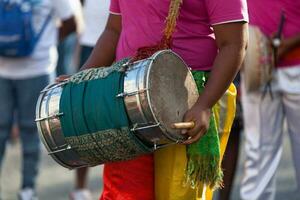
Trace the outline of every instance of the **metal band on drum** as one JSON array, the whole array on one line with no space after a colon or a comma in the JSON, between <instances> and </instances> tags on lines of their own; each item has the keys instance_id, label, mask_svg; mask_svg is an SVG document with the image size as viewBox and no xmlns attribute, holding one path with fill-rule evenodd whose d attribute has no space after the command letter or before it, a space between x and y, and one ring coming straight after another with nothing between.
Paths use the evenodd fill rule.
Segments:
<instances>
[{"instance_id":1,"label":"metal band on drum","mask_svg":"<svg viewBox=\"0 0 300 200\"><path fill-rule=\"evenodd\" d=\"M164 50L156 53L148 59L142 60L132 63L128 63L124 84L124 93L119 95L124 97L125 103L129 117L133 125L132 130L136 132L137 136L149 145L153 146L154 149L161 148L168 145L183 142L186 138L180 134L179 130L172 129L171 124L177 122L181 121L186 110L190 108L195 103L198 98L198 93L195 82L189 69L181 58L171 50ZM151 86L151 81L161 83L159 88L169 88L167 85L162 85L165 81L161 81L160 77L164 77L169 80L182 80L178 87L173 89L178 91L182 91L187 89L190 94L189 96L184 96L183 92L181 98L174 99L172 96L177 91L169 91L165 89L165 94L160 96L169 95L169 98L166 96L160 100L158 104L157 101L153 104L154 97L158 96L154 93L159 90ZM161 103L167 104L171 101L178 101L173 103L173 104L183 108L170 114L170 118L177 114L176 119L159 120L160 113L168 110L161 105ZM166 61L164 65L159 65L158 62L162 62ZM163 72L159 75L154 73L158 73ZM175 105L172 109L176 110Z\"/></svg>"}]
</instances>

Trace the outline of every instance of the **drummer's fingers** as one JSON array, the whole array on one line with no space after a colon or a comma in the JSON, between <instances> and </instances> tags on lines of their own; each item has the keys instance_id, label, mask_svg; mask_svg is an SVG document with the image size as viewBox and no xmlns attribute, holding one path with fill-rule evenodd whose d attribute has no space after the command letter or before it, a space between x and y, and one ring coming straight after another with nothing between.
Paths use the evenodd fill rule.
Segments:
<instances>
[{"instance_id":1,"label":"drummer's fingers","mask_svg":"<svg viewBox=\"0 0 300 200\"><path fill-rule=\"evenodd\" d=\"M188 145L198 141L205 133L206 132L205 129L200 129L198 133L196 135L192 136L187 140L182 143Z\"/></svg>"},{"instance_id":2,"label":"drummer's fingers","mask_svg":"<svg viewBox=\"0 0 300 200\"><path fill-rule=\"evenodd\" d=\"M199 122L198 123L196 120L195 125L193 128L188 130L186 134L193 137L194 136L198 134L202 129L205 129L205 125L203 123Z\"/></svg>"},{"instance_id":3,"label":"drummer's fingers","mask_svg":"<svg viewBox=\"0 0 300 200\"><path fill-rule=\"evenodd\" d=\"M62 82L71 76L67 75L61 75L54 80L57 82Z\"/></svg>"},{"instance_id":4,"label":"drummer's fingers","mask_svg":"<svg viewBox=\"0 0 300 200\"><path fill-rule=\"evenodd\" d=\"M183 118L183 121L186 122L193 122L194 121L192 116L188 116L190 115L186 113ZM188 133L189 129L182 129L181 132L181 134L185 134L184 135Z\"/></svg>"},{"instance_id":5,"label":"drummer's fingers","mask_svg":"<svg viewBox=\"0 0 300 200\"><path fill-rule=\"evenodd\" d=\"M185 135L186 133L187 135L188 129L182 129L181 132L181 134Z\"/></svg>"},{"instance_id":6,"label":"drummer's fingers","mask_svg":"<svg viewBox=\"0 0 300 200\"><path fill-rule=\"evenodd\" d=\"M191 129L195 129L195 127L190 127L192 128L185 128L181 130L181 134L186 135L188 134L189 136L188 131L189 133ZM189 123L194 121L190 120L186 122L188 122Z\"/></svg>"}]
</instances>

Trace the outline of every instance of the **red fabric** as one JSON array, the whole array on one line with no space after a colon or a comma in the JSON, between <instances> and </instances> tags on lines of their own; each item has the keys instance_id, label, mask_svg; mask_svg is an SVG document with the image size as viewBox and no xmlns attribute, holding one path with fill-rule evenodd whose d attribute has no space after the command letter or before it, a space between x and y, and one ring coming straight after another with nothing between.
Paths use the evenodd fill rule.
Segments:
<instances>
[{"instance_id":1,"label":"red fabric","mask_svg":"<svg viewBox=\"0 0 300 200\"><path fill-rule=\"evenodd\" d=\"M99 200L154 200L154 166L153 155L147 155L145 156L141 156L134 160L122 162L109 163L104 165L104 171L103 176L104 186L102 195Z\"/></svg>"},{"instance_id":2,"label":"red fabric","mask_svg":"<svg viewBox=\"0 0 300 200\"><path fill-rule=\"evenodd\" d=\"M299 67L300 61L300 47L298 47L288 52L281 60L281 66L279 66L283 68L290 67Z\"/></svg>"}]
</instances>

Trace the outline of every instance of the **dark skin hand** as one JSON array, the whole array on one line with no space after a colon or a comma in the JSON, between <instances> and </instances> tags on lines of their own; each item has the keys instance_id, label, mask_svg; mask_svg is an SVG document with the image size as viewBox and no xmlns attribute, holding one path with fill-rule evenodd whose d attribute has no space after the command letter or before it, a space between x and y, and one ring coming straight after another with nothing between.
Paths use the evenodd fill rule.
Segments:
<instances>
[{"instance_id":1,"label":"dark skin hand","mask_svg":"<svg viewBox=\"0 0 300 200\"><path fill-rule=\"evenodd\" d=\"M186 122L192 121L196 124L192 129L182 130L182 134L186 134L190 138L183 143L186 144L190 144L195 142L201 138L207 131L209 127L210 117L211 113L211 109L217 102L221 97L227 89L239 70L242 62L244 58L247 44L247 39L248 37L247 32L248 24L241 22L239 23L232 23L217 25L213 27L214 29L217 45L219 49L219 52L215 59L209 79L203 92L200 96L198 100L195 104L190 110L185 113L184 120Z\"/></svg>"},{"instance_id":2,"label":"dark skin hand","mask_svg":"<svg viewBox=\"0 0 300 200\"><path fill-rule=\"evenodd\" d=\"M224 93L234 78L241 64L244 57L247 40L247 23L231 23L227 24L213 26L215 32L217 44L220 50L215 60L211 74L204 91L199 98L196 104L185 114L184 121L195 121L195 127L188 130L183 130L183 134L186 134L191 137L183 144L189 144L197 141L208 129L209 125L210 111L212 107ZM100 37L90 57L81 69L104 66L110 66L115 59L115 54L120 34L122 29L121 22L121 16L110 14L106 27L103 33Z\"/></svg>"}]
</instances>

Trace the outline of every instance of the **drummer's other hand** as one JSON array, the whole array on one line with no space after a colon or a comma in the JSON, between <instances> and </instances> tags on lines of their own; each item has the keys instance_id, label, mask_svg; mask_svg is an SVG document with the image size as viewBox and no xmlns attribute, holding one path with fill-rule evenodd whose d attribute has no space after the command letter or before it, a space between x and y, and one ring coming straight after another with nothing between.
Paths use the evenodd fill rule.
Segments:
<instances>
[{"instance_id":1,"label":"drummer's other hand","mask_svg":"<svg viewBox=\"0 0 300 200\"><path fill-rule=\"evenodd\" d=\"M55 80L55 82L59 83L64 81L70 77L70 75L62 75L58 76Z\"/></svg>"},{"instance_id":2,"label":"drummer's other hand","mask_svg":"<svg viewBox=\"0 0 300 200\"><path fill-rule=\"evenodd\" d=\"M184 121L187 122L193 121L195 124L195 126L193 128L189 129L185 129L180 132L188 136L188 139L182 143L185 144L191 144L198 141L207 131L209 127L211 111L209 108L203 108L200 103L196 103L191 109L186 112L184 117Z\"/></svg>"}]
</instances>

